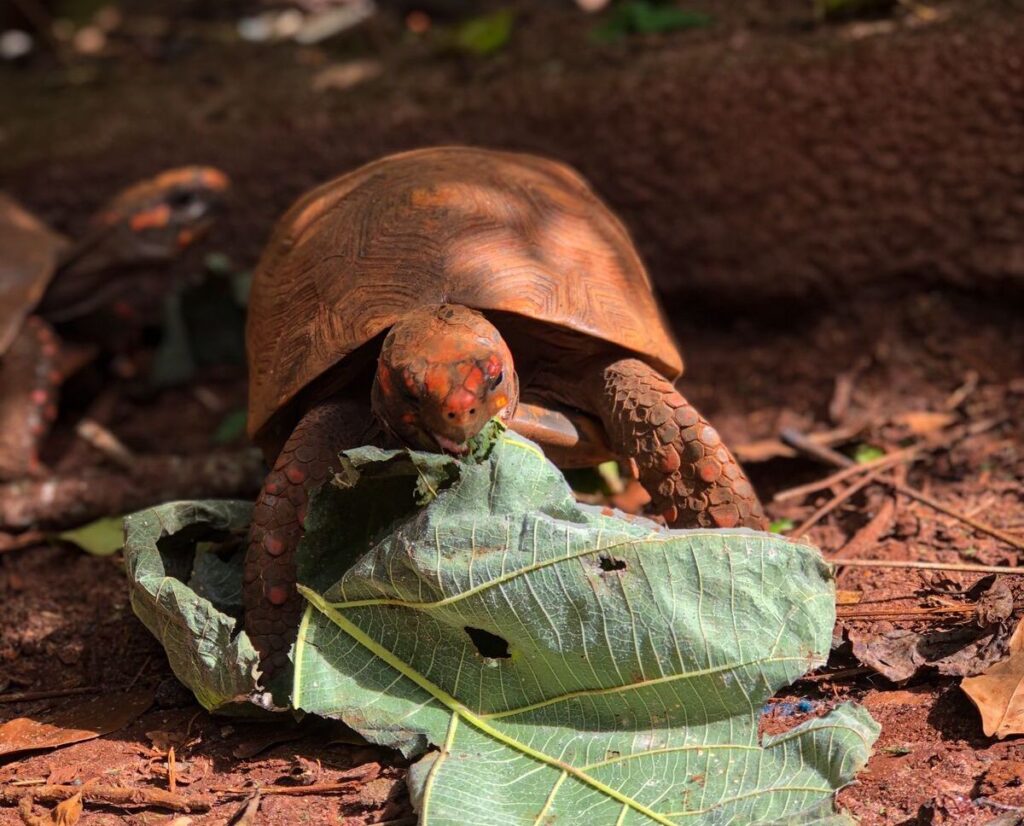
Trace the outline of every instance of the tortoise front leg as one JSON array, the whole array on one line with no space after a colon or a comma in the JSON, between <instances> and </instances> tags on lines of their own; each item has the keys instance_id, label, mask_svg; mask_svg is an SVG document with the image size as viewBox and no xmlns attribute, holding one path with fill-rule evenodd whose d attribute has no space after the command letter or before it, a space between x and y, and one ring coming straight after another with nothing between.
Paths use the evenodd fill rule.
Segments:
<instances>
[{"instance_id":1,"label":"tortoise front leg","mask_svg":"<svg viewBox=\"0 0 1024 826\"><path fill-rule=\"evenodd\" d=\"M647 364L637 359L623 359L604 366L594 377L594 402L604 421L613 448L622 455L636 460L640 481L652 497L652 504L670 525L678 527L747 527L765 530L766 523L761 504L740 466L714 429L668 380Z\"/></svg>"},{"instance_id":2,"label":"tortoise front leg","mask_svg":"<svg viewBox=\"0 0 1024 826\"><path fill-rule=\"evenodd\" d=\"M27 319L6 353L0 357L0 480L10 480L43 474L38 449L57 416L57 392L62 379L58 366L59 345L56 335L48 324L39 317L33 316Z\"/></svg>"},{"instance_id":3,"label":"tortoise front leg","mask_svg":"<svg viewBox=\"0 0 1024 826\"><path fill-rule=\"evenodd\" d=\"M295 550L302 536L309 494L332 475L340 451L366 444L373 440L375 425L368 405L349 400L330 400L317 405L302 418L283 448L265 482L254 507L245 560L243 592L246 631L260 656L264 684L287 668L290 648L295 638L304 603L296 588Z\"/></svg>"}]
</instances>

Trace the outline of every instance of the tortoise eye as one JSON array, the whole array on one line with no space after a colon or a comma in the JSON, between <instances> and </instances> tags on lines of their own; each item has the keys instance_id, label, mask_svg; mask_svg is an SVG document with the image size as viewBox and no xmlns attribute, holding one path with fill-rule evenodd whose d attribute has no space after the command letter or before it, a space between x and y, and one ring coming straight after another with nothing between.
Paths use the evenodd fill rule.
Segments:
<instances>
[{"instance_id":1,"label":"tortoise eye","mask_svg":"<svg viewBox=\"0 0 1024 826\"><path fill-rule=\"evenodd\" d=\"M174 208L185 208L191 205L198 199L194 192L187 190L182 190L173 193L168 198L168 204Z\"/></svg>"},{"instance_id":2,"label":"tortoise eye","mask_svg":"<svg viewBox=\"0 0 1024 826\"><path fill-rule=\"evenodd\" d=\"M504 375L503 371L499 371L495 377L490 380L489 385L490 389L495 389L500 386L504 379Z\"/></svg>"}]
</instances>

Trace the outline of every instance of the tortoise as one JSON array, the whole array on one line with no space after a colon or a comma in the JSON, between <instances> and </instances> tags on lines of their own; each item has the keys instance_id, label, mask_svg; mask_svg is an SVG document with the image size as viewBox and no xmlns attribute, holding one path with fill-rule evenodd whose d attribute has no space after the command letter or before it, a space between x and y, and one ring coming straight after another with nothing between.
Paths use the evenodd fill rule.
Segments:
<instances>
[{"instance_id":1,"label":"tortoise","mask_svg":"<svg viewBox=\"0 0 1024 826\"><path fill-rule=\"evenodd\" d=\"M267 680L286 668L302 601L296 592L293 553L300 538L309 493L330 476L340 450L370 443L400 445L459 454L493 415L539 445L562 467L593 465L611 457L632 458L658 512L673 526L764 527L763 510L748 480L714 429L674 387L684 364L628 232L579 175L563 164L535 156L464 147L438 147L387 156L316 188L299 199L278 222L254 274L246 333L249 374L248 430L272 468L257 499L248 538L244 579L245 627L260 655Z\"/></svg>"},{"instance_id":2,"label":"tortoise","mask_svg":"<svg viewBox=\"0 0 1024 826\"><path fill-rule=\"evenodd\" d=\"M74 242L55 232L11 197L0 192L0 480L42 474L38 448L57 414L56 397L60 382L81 363L81 350L61 346L54 324L67 331L82 320L100 315L98 327L123 327L144 321L143 309L158 302L169 286L157 267L199 238L208 228L229 184L223 173L210 167L190 166L170 170L124 189L93 217L85 234Z\"/></svg>"}]
</instances>

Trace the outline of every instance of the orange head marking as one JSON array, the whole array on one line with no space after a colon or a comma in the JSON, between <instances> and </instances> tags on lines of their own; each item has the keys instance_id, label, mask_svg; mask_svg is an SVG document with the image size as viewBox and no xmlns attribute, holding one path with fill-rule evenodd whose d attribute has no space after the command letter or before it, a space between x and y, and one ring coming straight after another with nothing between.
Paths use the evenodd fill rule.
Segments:
<instances>
[{"instance_id":1,"label":"orange head marking","mask_svg":"<svg viewBox=\"0 0 1024 826\"><path fill-rule=\"evenodd\" d=\"M390 431L409 445L457 453L465 453L467 441L478 433L490 418L514 405L516 382L511 354L497 329L478 312L459 305L422 306L410 312L396 323L386 338L380 355L373 401L375 413ZM392 376L397 371L406 385L401 393L391 392Z\"/></svg>"},{"instance_id":2,"label":"orange head marking","mask_svg":"<svg viewBox=\"0 0 1024 826\"><path fill-rule=\"evenodd\" d=\"M100 225L110 227L124 226L136 237L134 253L144 259L170 257L202 236L212 223L222 204L229 185L225 174L213 168L191 166L167 171L123 190L94 219Z\"/></svg>"}]
</instances>

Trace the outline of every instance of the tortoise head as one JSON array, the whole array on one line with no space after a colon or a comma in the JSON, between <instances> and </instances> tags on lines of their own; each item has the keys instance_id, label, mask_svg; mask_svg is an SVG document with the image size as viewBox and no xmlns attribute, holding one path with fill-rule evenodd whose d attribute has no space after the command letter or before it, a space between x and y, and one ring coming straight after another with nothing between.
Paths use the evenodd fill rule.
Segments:
<instances>
[{"instance_id":1,"label":"tortoise head","mask_svg":"<svg viewBox=\"0 0 1024 826\"><path fill-rule=\"evenodd\" d=\"M138 183L117 194L94 219L97 230L112 229L121 248L116 256L124 261L162 259L171 258L179 251L203 236L213 222L222 204L229 185L227 177L214 167L187 166L168 170L150 179Z\"/></svg>"},{"instance_id":2,"label":"tortoise head","mask_svg":"<svg viewBox=\"0 0 1024 826\"><path fill-rule=\"evenodd\" d=\"M479 313L460 305L442 305L419 308L408 313L391 328L382 346L372 393L373 408L377 417L390 432L408 446L462 455L468 451L467 441L476 435L493 416L511 419L518 400L518 383L510 350L496 328Z\"/></svg>"}]
</instances>

